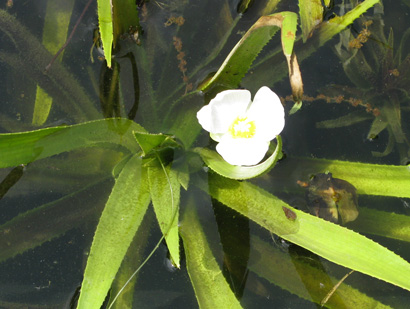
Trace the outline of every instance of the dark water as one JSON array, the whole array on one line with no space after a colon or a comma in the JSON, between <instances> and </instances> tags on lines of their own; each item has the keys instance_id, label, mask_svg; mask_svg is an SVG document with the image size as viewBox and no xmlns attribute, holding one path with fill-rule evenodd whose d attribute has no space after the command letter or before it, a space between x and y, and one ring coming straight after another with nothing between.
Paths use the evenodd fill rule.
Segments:
<instances>
[{"instance_id":1,"label":"dark water","mask_svg":"<svg viewBox=\"0 0 410 309\"><path fill-rule=\"evenodd\" d=\"M209 74L215 71L244 32L257 20L265 3L256 1L241 17L237 12L238 1L199 1L177 0L165 2L150 0L140 10L142 31L140 35L141 46L128 39L122 40L115 57L113 71L107 70L96 48L92 51L94 63L90 61L90 50L93 44L93 30L97 27L96 3L92 3L65 51L62 64L86 93L87 99L78 105L89 104L91 112L75 114L65 107L75 103L64 97L53 97L63 103L56 103L43 127L116 116L129 117L153 132L160 132L164 127L162 121L172 103L182 96L188 87L195 87ZM0 224L5 224L19 214L58 201L56 211L39 213L31 221L0 229L0 240L12 247L18 242L22 249L0 263L0 308L68 308L80 285L95 227L113 184L111 170L120 158L108 150L92 151L88 149L62 154L30 164L21 171L9 168L0 170L0 181L9 177L0 200ZM410 163L408 135L410 106L406 91L399 92L398 100L394 90L383 88L384 75L393 73L378 71L374 73L380 81L367 88L360 87L344 73L342 62L336 55L334 47L340 39L336 36L301 64L305 95L313 97L323 93L328 99L342 95L347 99L340 103L328 103L323 99L305 100L302 109L292 116L286 116L286 124L282 135L286 157L311 157L397 165ZM250 248L250 235L257 235L291 259L311 259L332 276L340 278L349 271L273 237L260 227L198 192L197 209L218 263L223 264L223 250L236 258L232 272L231 282L244 308L317 308L316 304L273 284L238 265L245 260L250 265L259 259ZM0 51L7 54L24 53L19 67L15 68L4 60L0 61L0 133L15 132L37 129L31 122L38 75L33 71L36 50L16 50L14 41L32 39L21 37L9 37L5 31L0 31ZM174 270L168 259L164 243L137 275L134 308L193 308L198 307L183 258L181 270ZM404 142L394 144L390 153L384 156L374 156L371 152L383 152L393 132L384 129L375 139L368 139L368 133L375 116L363 106L352 106L347 98L366 99L372 109L382 108L394 100L399 103L402 133L407 137ZM410 295L407 291L355 272L347 283L383 303L396 308L406 308ZM367 15L379 21L386 38L391 28L394 33L393 49L396 54L402 38L409 26L410 7L403 1L384 1L384 14L369 10ZM14 16L41 45L47 1L28 1L17 1L9 8L2 2L1 7ZM282 99L291 94L286 72L276 72L283 76L274 83L263 75L261 67L255 66L240 86L254 91L263 85L269 85ZM359 196L359 205L385 211L410 215L410 201L406 199L365 196ZM360 113L369 119L356 124L332 129L317 128L318 123L352 113ZM161 236L150 208L146 218L145 237L149 242L141 251L143 256L147 256ZM379 236L366 235L400 255L410 262L410 248L408 243ZM305 198L305 192L277 192L277 188L268 188L273 171L259 183L291 204ZM189 80L184 82L174 45L176 36L181 40ZM76 0L71 17L70 32L87 1ZM280 42L277 34L263 51L255 63L277 48ZM371 37L362 50L378 47L393 48L387 43ZM184 16L185 23L178 28L174 25L164 26L170 17ZM120 74L120 89L111 97L115 69ZM279 4L279 11L299 9L296 1ZM203 133L193 145L205 147L208 143L208 135ZM364 27L358 20L349 28L356 37ZM208 61L208 55L225 39L225 47ZM19 227L25 231L10 240L11 229ZM401 45L403 58L410 52L408 40ZM342 1L335 1L335 13L341 13ZM294 102L285 101L285 108L288 112ZM198 95L198 107L207 99ZM230 244L241 242L240 251ZM223 38L231 30L230 36Z\"/></svg>"}]
</instances>

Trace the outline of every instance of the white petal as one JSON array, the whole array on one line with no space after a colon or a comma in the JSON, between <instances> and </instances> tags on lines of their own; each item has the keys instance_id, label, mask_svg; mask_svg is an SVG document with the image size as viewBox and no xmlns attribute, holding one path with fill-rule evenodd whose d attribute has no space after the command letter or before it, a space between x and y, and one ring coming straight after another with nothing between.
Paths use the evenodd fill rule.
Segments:
<instances>
[{"instance_id":1,"label":"white petal","mask_svg":"<svg viewBox=\"0 0 410 309\"><path fill-rule=\"evenodd\" d=\"M284 127L285 122L284 115L285 117L284 109L278 96L272 91L268 87L264 86L258 90L253 101L248 110L248 117L255 121L256 131L255 137L266 141L270 141L280 134Z\"/></svg>"},{"instance_id":2,"label":"white petal","mask_svg":"<svg viewBox=\"0 0 410 309\"><path fill-rule=\"evenodd\" d=\"M210 106L208 105L204 106L197 112L197 117L198 121L204 129L210 132L212 128L212 110Z\"/></svg>"},{"instance_id":3,"label":"white petal","mask_svg":"<svg viewBox=\"0 0 410 309\"><path fill-rule=\"evenodd\" d=\"M217 152L222 156L225 161L232 165L255 165L259 163L264 157L269 147L269 142L259 140L255 139L242 139L238 138L234 139L227 134L216 147Z\"/></svg>"},{"instance_id":4,"label":"white petal","mask_svg":"<svg viewBox=\"0 0 410 309\"><path fill-rule=\"evenodd\" d=\"M239 115L244 115L251 101L251 95L249 91L245 90L227 90L217 94L215 98L210 101L209 105L203 107L197 114L198 121L204 129L212 133L225 133L229 128L232 123Z\"/></svg>"},{"instance_id":5,"label":"white petal","mask_svg":"<svg viewBox=\"0 0 410 309\"><path fill-rule=\"evenodd\" d=\"M230 134L228 133L210 133L210 137L215 141L220 142L223 137L226 134Z\"/></svg>"}]
</instances>

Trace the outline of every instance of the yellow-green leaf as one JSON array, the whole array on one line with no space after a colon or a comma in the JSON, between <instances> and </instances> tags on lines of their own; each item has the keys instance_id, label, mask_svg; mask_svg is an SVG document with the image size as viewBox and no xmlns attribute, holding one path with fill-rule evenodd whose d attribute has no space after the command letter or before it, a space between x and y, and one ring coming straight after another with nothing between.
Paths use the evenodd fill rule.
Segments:
<instances>
[{"instance_id":1,"label":"yellow-green leaf","mask_svg":"<svg viewBox=\"0 0 410 309\"><path fill-rule=\"evenodd\" d=\"M102 44L103 46L105 58L108 66L110 69L111 65L112 48L113 40L113 30L112 11L111 0L98 0L98 12L99 26Z\"/></svg>"},{"instance_id":2,"label":"yellow-green leaf","mask_svg":"<svg viewBox=\"0 0 410 309\"><path fill-rule=\"evenodd\" d=\"M225 279L219 266L215 259L209 246L205 235L200 225L197 214L195 210L193 201L189 201L181 225L181 234L185 250L188 273L192 283L198 303L200 308L242 308Z\"/></svg>"},{"instance_id":3,"label":"yellow-green leaf","mask_svg":"<svg viewBox=\"0 0 410 309\"><path fill-rule=\"evenodd\" d=\"M301 21L301 25L303 41L304 43L311 34L313 30L318 24L322 22L323 16L323 8L321 0L299 0L299 13Z\"/></svg>"},{"instance_id":4,"label":"yellow-green leaf","mask_svg":"<svg viewBox=\"0 0 410 309\"><path fill-rule=\"evenodd\" d=\"M47 1L47 5L45 19L43 30L43 45L50 53L55 54L65 44L72 11L74 4L74 0L54 0L52 1ZM43 88L37 86L36 98L33 113L32 124L36 126L41 126L46 122L52 106L52 99ZM63 53L60 53L59 60L61 61Z\"/></svg>"},{"instance_id":5,"label":"yellow-green leaf","mask_svg":"<svg viewBox=\"0 0 410 309\"><path fill-rule=\"evenodd\" d=\"M128 249L149 205L150 199L146 170L142 165L142 160L140 156L134 155L126 164L117 178L109 198L102 214L96 230L87 263L81 288L81 292L77 308L82 309L91 308L89 309L100 308L112 284L114 278Z\"/></svg>"},{"instance_id":6,"label":"yellow-green leaf","mask_svg":"<svg viewBox=\"0 0 410 309\"><path fill-rule=\"evenodd\" d=\"M155 212L161 231L165 237L172 261L176 267L180 268L179 241L179 237L178 222L180 190L180 186L177 173L170 166L164 167L158 156L158 158L149 163L148 172L149 185L153 204Z\"/></svg>"}]
</instances>

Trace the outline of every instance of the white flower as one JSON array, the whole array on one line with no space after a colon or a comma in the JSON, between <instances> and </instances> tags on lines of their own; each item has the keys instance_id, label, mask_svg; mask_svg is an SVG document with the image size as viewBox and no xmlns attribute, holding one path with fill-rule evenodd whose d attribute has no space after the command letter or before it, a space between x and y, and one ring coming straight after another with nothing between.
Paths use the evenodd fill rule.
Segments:
<instances>
[{"instance_id":1,"label":"white flower","mask_svg":"<svg viewBox=\"0 0 410 309\"><path fill-rule=\"evenodd\" d=\"M211 138L218 142L216 149L219 154L231 165L254 165L260 162L263 158L268 150L270 141L280 134L284 127L284 109L278 96L267 87L265 86L258 90L252 103L250 91L246 90L229 90L221 92L197 113L197 118L202 127L210 133Z\"/></svg>"}]
</instances>

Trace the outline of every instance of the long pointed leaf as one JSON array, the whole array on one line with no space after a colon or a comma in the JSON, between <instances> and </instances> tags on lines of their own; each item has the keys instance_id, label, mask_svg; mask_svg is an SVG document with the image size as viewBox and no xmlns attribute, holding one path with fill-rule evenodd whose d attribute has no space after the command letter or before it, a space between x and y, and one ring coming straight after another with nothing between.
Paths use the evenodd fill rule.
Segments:
<instances>
[{"instance_id":1,"label":"long pointed leaf","mask_svg":"<svg viewBox=\"0 0 410 309\"><path fill-rule=\"evenodd\" d=\"M112 1L108 0L98 0L98 10L99 28L105 56L106 61L109 68L111 67L112 46L113 42L113 31L112 8Z\"/></svg>"},{"instance_id":2,"label":"long pointed leaf","mask_svg":"<svg viewBox=\"0 0 410 309\"><path fill-rule=\"evenodd\" d=\"M110 119L89 122L71 126L64 126L54 127L32 131L19 133L0 134L0 168L15 166L21 164L26 164L30 162L64 152L83 147L102 146L108 146L128 151L132 153L138 152L139 148L133 136L132 131L146 132L143 128L137 124L129 120Z\"/></svg>"},{"instance_id":3,"label":"long pointed leaf","mask_svg":"<svg viewBox=\"0 0 410 309\"><path fill-rule=\"evenodd\" d=\"M160 228L164 236L173 262L178 268L180 267L179 246L178 216L179 210L180 190L180 186L177 173L169 166L165 168L156 159L148 168L148 176L151 195L154 208Z\"/></svg>"},{"instance_id":4,"label":"long pointed leaf","mask_svg":"<svg viewBox=\"0 0 410 309\"><path fill-rule=\"evenodd\" d=\"M255 250L258 257L254 263L250 263L249 267L251 271L286 290L303 298L320 304L328 292L332 290L338 279L330 276L313 265L311 260L303 259L291 259L288 252L284 253L281 249L261 240L257 236L253 236L251 240L252 249ZM347 284L342 283L331 297L326 304L326 308L391 308L372 298ZM280 265L280 267L272 267L272 265Z\"/></svg>"},{"instance_id":5,"label":"long pointed leaf","mask_svg":"<svg viewBox=\"0 0 410 309\"><path fill-rule=\"evenodd\" d=\"M100 308L112 284L114 278L128 249L149 205L150 199L146 170L142 166L142 158L136 155L131 158L126 164L117 178L114 186L100 219L93 241L84 275L80 296L77 307L81 309L88 308Z\"/></svg>"},{"instance_id":6,"label":"long pointed leaf","mask_svg":"<svg viewBox=\"0 0 410 309\"><path fill-rule=\"evenodd\" d=\"M307 42L306 41L313 30L318 24L322 22L323 16L323 8L321 0L299 0L299 13L301 21L301 26L302 32L303 42Z\"/></svg>"},{"instance_id":7,"label":"long pointed leaf","mask_svg":"<svg viewBox=\"0 0 410 309\"><path fill-rule=\"evenodd\" d=\"M72 12L74 5L74 0L57 0L53 1L48 1L47 6L44 26L43 31L43 44L45 48L53 54L57 53L58 51L65 42L67 38L67 34ZM51 109L53 100L44 89L37 85L37 90L32 120L33 125L39 126L45 124ZM59 60L61 61L63 55L60 55Z\"/></svg>"},{"instance_id":8,"label":"long pointed leaf","mask_svg":"<svg viewBox=\"0 0 410 309\"><path fill-rule=\"evenodd\" d=\"M292 52L296 29L297 19L297 15L292 12L282 12L267 16L261 17L247 32L231 51L218 71L211 80L202 86L200 90L207 90L213 85L222 86L228 88L236 88L250 67L256 57L262 49L271 39L274 35L282 26L283 21L287 18L286 30L282 32L282 39L283 51L288 58Z\"/></svg>"},{"instance_id":9,"label":"long pointed leaf","mask_svg":"<svg viewBox=\"0 0 410 309\"><path fill-rule=\"evenodd\" d=\"M181 226L181 235L183 240L186 256L188 271L195 293L200 308L241 308L240 304L226 281L217 263L207 242L206 237L201 227L192 201L188 203L188 207L185 212Z\"/></svg>"},{"instance_id":10,"label":"long pointed leaf","mask_svg":"<svg viewBox=\"0 0 410 309\"><path fill-rule=\"evenodd\" d=\"M249 218L272 232L289 241L307 249L337 264L356 270L406 289L410 290L410 264L399 256L373 241L357 233L340 226L303 212L292 208L284 202L256 186L246 182L240 182L226 179L215 174L209 174L209 188L211 196Z\"/></svg>"}]
</instances>

